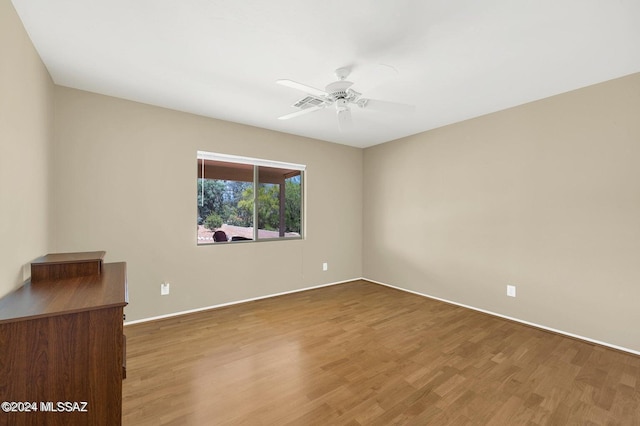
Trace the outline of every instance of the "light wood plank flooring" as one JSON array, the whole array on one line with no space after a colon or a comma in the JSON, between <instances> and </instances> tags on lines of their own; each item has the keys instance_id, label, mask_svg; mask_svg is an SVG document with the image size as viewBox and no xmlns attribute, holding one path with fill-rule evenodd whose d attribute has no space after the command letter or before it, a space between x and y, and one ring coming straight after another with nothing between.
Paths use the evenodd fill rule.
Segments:
<instances>
[{"instance_id":1,"label":"light wood plank flooring","mask_svg":"<svg viewBox=\"0 0 640 426\"><path fill-rule=\"evenodd\" d=\"M362 281L348 283L154 322L127 326L128 366L123 392L124 425L386 425L393 424L430 425L494 424L499 425L640 425L640 357L590 344L466 309Z\"/></svg>"}]
</instances>

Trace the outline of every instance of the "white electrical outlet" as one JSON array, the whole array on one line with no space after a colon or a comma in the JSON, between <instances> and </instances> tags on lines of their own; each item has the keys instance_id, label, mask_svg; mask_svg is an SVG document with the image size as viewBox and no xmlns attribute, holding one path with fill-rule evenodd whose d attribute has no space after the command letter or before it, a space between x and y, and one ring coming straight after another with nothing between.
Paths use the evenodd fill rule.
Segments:
<instances>
[{"instance_id":1,"label":"white electrical outlet","mask_svg":"<svg viewBox=\"0 0 640 426\"><path fill-rule=\"evenodd\" d=\"M326 262L324 262L322 266L322 270L325 271L329 270L328 269L328 263Z\"/></svg>"},{"instance_id":2,"label":"white electrical outlet","mask_svg":"<svg viewBox=\"0 0 640 426\"><path fill-rule=\"evenodd\" d=\"M161 295L169 295L170 293L170 283L166 282L161 284Z\"/></svg>"},{"instance_id":3,"label":"white electrical outlet","mask_svg":"<svg viewBox=\"0 0 640 426\"><path fill-rule=\"evenodd\" d=\"M514 297L515 299L516 295L516 287L513 285L507 285L507 296Z\"/></svg>"}]
</instances>

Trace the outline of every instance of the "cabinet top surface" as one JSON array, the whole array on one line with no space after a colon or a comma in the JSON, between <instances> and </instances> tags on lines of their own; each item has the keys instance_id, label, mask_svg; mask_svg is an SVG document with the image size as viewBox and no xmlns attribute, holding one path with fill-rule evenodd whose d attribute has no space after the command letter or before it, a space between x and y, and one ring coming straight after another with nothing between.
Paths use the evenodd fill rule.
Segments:
<instances>
[{"instance_id":1,"label":"cabinet top surface","mask_svg":"<svg viewBox=\"0 0 640 426\"><path fill-rule=\"evenodd\" d=\"M63 263L76 263L81 262L102 261L106 253L105 251L96 251L92 252L63 253L54 253L45 255L38 258L31 262L33 264L41 264L54 263L58 264Z\"/></svg>"},{"instance_id":2,"label":"cabinet top surface","mask_svg":"<svg viewBox=\"0 0 640 426\"><path fill-rule=\"evenodd\" d=\"M128 302L126 279L126 262L103 264L103 271L101 275L79 277L33 283L29 280L20 288L0 299L0 323L34 319L42 317L72 313L118 306L125 306Z\"/></svg>"}]
</instances>

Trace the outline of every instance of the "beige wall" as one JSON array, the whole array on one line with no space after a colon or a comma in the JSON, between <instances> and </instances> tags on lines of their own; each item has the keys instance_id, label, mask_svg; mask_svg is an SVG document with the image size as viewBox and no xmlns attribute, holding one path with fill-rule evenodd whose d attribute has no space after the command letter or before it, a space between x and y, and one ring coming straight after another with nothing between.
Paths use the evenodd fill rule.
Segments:
<instances>
[{"instance_id":1,"label":"beige wall","mask_svg":"<svg viewBox=\"0 0 640 426\"><path fill-rule=\"evenodd\" d=\"M49 251L107 250L107 261L128 261L131 302L127 318L132 320L355 278L360 276L639 351L640 249L640 74L634 75L370 148L361 150L182 113L60 87L55 89L9 0L0 0L0 273L0 297L23 282L23 264ZM298 241L198 247L195 243L195 150L204 150L307 164L307 239ZM163 281L172 282L172 295L161 298L158 285ZM517 285L518 298L506 298L505 285ZM329 272L320 271L323 261L329 262Z\"/></svg>"},{"instance_id":2,"label":"beige wall","mask_svg":"<svg viewBox=\"0 0 640 426\"><path fill-rule=\"evenodd\" d=\"M356 278L362 275L362 150L188 114L57 86L55 100L54 188L53 194L54 248L58 251L107 250L107 261L127 261L130 301L126 319L133 320ZM230 245L196 246L196 150L201 150L303 164L307 165L306 240L283 241ZM160 284L163 280L171 283L171 295L160 297ZM329 262L329 270L323 273L321 264Z\"/></svg>"},{"instance_id":3,"label":"beige wall","mask_svg":"<svg viewBox=\"0 0 640 426\"><path fill-rule=\"evenodd\" d=\"M52 136L53 110L53 84L10 1L0 0L0 260L0 297L23 283L23 267L33 259L46 253L49 247L49 152Z\"/></svg>"},{"instance_id":4,"label":"beige wall","mask_svg":"<svg viewBox=\"0 0 640 426\"><path fill-rule=\"evenodd\" d=\"M364 226L363 275L368 278L638 351L640 351L640 165L640 74L637 74L367 149L364 154ZM517 285L517 299L506 297L506 284Z\"/></svg>"}]
</instances>

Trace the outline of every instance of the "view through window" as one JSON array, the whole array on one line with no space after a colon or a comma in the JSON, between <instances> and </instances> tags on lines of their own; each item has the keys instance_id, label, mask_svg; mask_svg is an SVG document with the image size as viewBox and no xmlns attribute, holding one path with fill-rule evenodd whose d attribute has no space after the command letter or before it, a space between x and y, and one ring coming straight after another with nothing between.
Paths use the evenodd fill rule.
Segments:
<instances>
[{"instance_id":1,"label":"view through window","mask_svg":"<svg viewBox=\"0 0 640 426\"><path fill-rule=\"evenodd\" d=\"M241 242L272 239L301 238L303 226L303 182L305 165L285 163L199 151L197 163L198 168L197 193L198 216L197 221L198 234L197 239L198 244L210 244L220 242Z\"/></svg>"}]
</instances>

